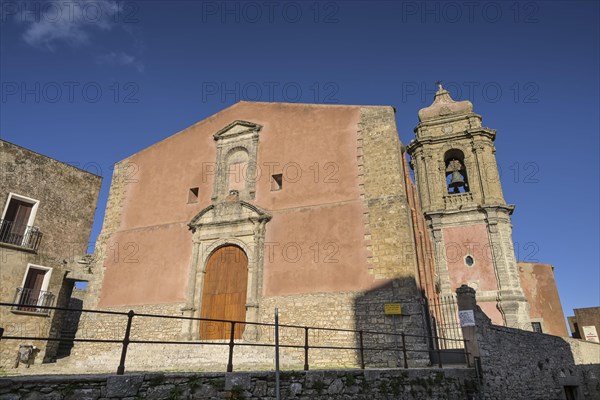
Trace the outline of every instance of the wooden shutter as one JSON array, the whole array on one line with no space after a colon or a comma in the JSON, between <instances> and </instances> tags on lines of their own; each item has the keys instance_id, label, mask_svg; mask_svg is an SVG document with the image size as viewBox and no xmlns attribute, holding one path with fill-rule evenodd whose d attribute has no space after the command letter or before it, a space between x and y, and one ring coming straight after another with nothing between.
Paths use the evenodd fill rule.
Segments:
<instances>
[{"instance_id":1,"label":"wooden shutter","mask_svg":"<svg viewBox=\"0 0 600 400\"><path fill-rule=\"evenodd\" d=\"M22 296L21 294L20 304L31 306L37 305L41 290L45 275L47 271L39 269L33 268L29 268L28 272L23 289ZM31 309L35 311L35 308Z\"/></svg>"},{"instance_id":2,"label":"wooden shutter","mask_svg":"<svg viewBox=\"0 0 600 400\"><path fill-rule=\"evenodd\" d=\"M10 221L10 234L12 239L11 243L16 244L21 244L20 241L21 241L26 230L27 225L33 206L32 204L13 199L11 199L5 218L6 221Z\"/></svg>"}]
</instances>

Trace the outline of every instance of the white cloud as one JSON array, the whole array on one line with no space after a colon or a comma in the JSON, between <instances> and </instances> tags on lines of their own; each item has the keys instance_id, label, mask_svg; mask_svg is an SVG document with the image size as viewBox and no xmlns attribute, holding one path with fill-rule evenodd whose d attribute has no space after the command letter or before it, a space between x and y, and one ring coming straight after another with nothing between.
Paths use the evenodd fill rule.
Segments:
<instances>
[{"instance_id":1,"label":"white cloud","mask_svg":"<svg viewBox=\"0 0 600 400\"><path fill-rule=\"evenodd\" d=\"M139 72L143 72L144 66L139 59L131 55L124 52L112 52L96 56L96 62L100 64L114 65L119 66L134 66Z\"/></svg>"},{"instance_id":2,"label":"white cloud","mask_svg":"<svg viewBox=\"0 0 600 400\"><path fill-rule=\"evenodd\" d=\"M94 30L109 30L113 29L121 8L117 2L109 0L80 0L71 2L56 1L41 3L36 3L32 8L23 8L16 18L27 26L23 36L24 41L33 47L44 48L53 52L59 42L63 42L71 46L78 46L91 44L90 36Z\"/></svg>"},{"instance_id":3,"label":"white cloud","mask_svg":"<svg viewBox=\"0 0 600 400\"><path fill-rule=\"evenodd\" d=\"M101 55L97 57L97 61L100 63L114 65L129 65L135 62L135 57L130 55L123 52L116 53L115 51L110 53Z\"/></svg>"},{"instance_id":4,"label":"white cloud","mask_svg":"<svg viewBox=\"0 0 600 400\"><path fill-rule=\"evenodd\" d=\"M135 56L122 51L117 50L95 56L95 61L100 64L116 66L132 66L140 72L144 71L144 66L139 57L142 51L142 42L139 36L139 30L129 23L137 21L129 10L123 10L123 4L113 0L79 0L67 1L58 0L46 2L38 1L21 8L19 13L15 14L15 19L26 26L22 37L25 42L33 47L50 51L55 51L61 43L73 47L88 46L92 45L94 35L116 29L121 29L132 39Z\"/></svg>"}]
</instances>

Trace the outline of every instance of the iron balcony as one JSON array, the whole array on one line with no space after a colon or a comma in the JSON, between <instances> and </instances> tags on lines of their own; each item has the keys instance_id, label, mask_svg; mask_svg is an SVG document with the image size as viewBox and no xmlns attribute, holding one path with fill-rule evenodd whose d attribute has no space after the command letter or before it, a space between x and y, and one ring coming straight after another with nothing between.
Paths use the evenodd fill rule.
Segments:
<instances>
[{"instance_id":1,"label":"iron balcony","mask_svg":"<svg viewBox=\"0 0 600 400\"><path fill-rule=\"evenodd\" d=\"M15 224L14 221L4 220L0 219L0 243L8 244L25 248L30 250L37 251L42 237L42 233L37 227L24 225Z\"/></svg>"}]
</instances>

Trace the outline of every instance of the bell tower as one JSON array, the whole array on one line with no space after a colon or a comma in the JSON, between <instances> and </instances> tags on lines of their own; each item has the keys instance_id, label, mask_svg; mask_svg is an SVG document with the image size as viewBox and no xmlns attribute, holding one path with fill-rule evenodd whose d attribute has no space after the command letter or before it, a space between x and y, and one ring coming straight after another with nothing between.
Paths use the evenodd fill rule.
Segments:
<instances>
[{"instance_id":1,"label":"bell tower","mask_svg":"<svg viewBox=\"0 0 600 400\"><path fill-rule=\"evenodd\" d=\"M514 205L508 205L504 199L495 156L496 131L482 126L482 117L473 112L472 102L466 101L454 101L438 81L438 90L431 105L419 111L419 123L415 129L416 138L407 146L423 210L434 245L437 275L436 286L441 295L452 295L457 287L466 284L477 290L478 303L494 323L530 330L529 307L520 284L512 238L512 228L510 216L514 209Z\"/></svg>"}]
</instances>

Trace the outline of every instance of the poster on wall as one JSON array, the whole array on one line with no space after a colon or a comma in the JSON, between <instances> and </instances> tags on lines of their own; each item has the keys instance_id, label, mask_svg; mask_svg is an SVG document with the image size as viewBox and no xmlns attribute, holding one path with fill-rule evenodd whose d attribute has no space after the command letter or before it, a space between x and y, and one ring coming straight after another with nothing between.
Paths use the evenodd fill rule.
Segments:
<instances>
[{"instance_id":1,"label":"poster on wall","mask_svg":"<svg viewBox=\"0 0 600 400\"><path fill-rule=\"evenodd\" d=\"M585 340L600 343L600 340L595 326L583 326L582 329L583 329L583 333Z\"/></svg>"},{"instance_id":2,"label":"poster on wall","mask_svg":"<svg viewBox=\"0 0 600 400\"><path fill-rule=\"evenodd\" d=\"M474 314L473 310L462 310L464 311L459 311L459 315L460 325L462 327L475 326L475 321Z\"/></svg>"}]
</instances>

